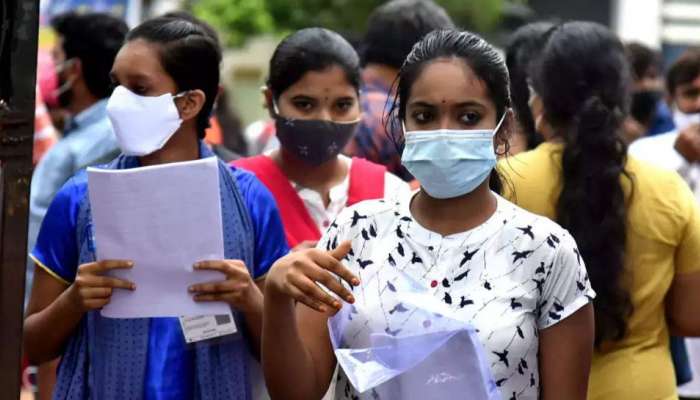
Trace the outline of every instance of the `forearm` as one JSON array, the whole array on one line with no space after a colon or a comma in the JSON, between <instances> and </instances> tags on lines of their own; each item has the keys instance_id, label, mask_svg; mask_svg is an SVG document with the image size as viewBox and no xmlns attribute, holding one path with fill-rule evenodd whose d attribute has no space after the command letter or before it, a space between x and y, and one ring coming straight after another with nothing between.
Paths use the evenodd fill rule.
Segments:
<instances>
[{"instance_id":1,"label":"forearm","mask_svg":"<svg viewBox=\"0 0 700 400\"><path fill-rule=\"evenodd\" d=\"M24 345L26 354L31 361L37 364L51 360L61 355L61 351L65 343L78 325L85 313L75 308L68 299L68 289L57 297L55 301L42 310L26 317L24 324Z\"/></svg>"},{"instance_id":2,"label":"forearm","mask_svg":"<svg viewBox=\"0 0 700 400\"><path fill-rule=\"evenodd\" d=\"M320 399L324 391L323 385L318 382L312 356L302 339L297 325L294 301L290 298L280 295L272 295L268 289L265 296L265 308L262 337L262 360L267 386L272 399L303 400Z\"/></svg>"},{"instance_id":3,"label":"forearm","mask_svg":"<svg viewBox=\"0 0 700 400\"><path fill-rule=\"evenodd\" d=\"M251 351L256 358L260 358L262 340L261 339L262 334L263 316L262 305L259 311L247 312L243 313L245 321L245 329L252 347Z\"/></svg>"}]
</instances>

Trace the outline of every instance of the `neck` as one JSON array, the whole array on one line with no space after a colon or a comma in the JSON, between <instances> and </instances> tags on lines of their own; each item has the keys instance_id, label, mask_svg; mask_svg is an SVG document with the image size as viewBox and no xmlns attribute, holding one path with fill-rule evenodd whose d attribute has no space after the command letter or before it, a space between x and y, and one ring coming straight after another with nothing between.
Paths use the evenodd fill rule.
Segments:
<instances>
[{"instance_id":1,"label":"neck","mask_svg":"<svg viewBox=\"0 0 700 400\"><path fill-rule=\"evenodd\" d=\"M363 70L363 74L365 77L369 77L380 80L383 83L388 87L391 87L395 80L397 76L399 71L395 68L386 65L370 63L365 66Z\"/></svg>"},{"instance_id":2,"label":"neck","mask_svg":"<svg viewBox=\"0 0 700 400\"><path fill-rule=\"evenodd\" d=\"M334 186L340 183L344 179L348 172L346 164L338 156L318 166L311 166L292 154L282 149L274 152L271 157L290 180L304 187L316 190L322 193L327 191Z\"/></svg>"},{"instance_id":3,"label":"neck","mask_svg":"<svg viewBox=\"0 0 700 400\"><path fill-rule=\"evenodd\" d=\"M145 166L196 160L200 158L199 149L199 143L196 128L182 126L170 139L162 149L151 154L140 158L141 165Z\"/></svg>"},{"instance_id":4,"label":"neck","mask_svg":"<svg viewBox=\"0 0 700 400\"><path fill-rule=\"evenodd\" d=\"M431 197L423 189L416 195L410 207L412 215L420 224L430 230L445 236L462 232L472 229L482 224L492 216L497 206L497 199L490 190L488 179L472 192L459 197L447 199L439 199Z\"/></svg>"}]
</instances>

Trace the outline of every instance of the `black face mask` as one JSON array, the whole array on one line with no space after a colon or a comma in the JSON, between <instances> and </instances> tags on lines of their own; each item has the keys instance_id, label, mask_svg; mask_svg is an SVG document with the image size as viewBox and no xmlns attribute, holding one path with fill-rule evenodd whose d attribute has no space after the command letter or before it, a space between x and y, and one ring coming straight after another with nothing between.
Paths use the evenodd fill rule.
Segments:
<instances>
[{"instance_id":1,"label":"black face mask","mask_svg":"<svg viewBox=\"0 0 700 400\"><path fill-rule=\"evenodd\" d=\"M309 120L285 118L276 114L274 117L276 122L276 133L282 148L291 153L301 160L312 166L318 166L330 160L339 154L353 135L359 124L359 120L348 122L336 122L325 120Z\"/></svg>"},{"instance_id":2,"label":"black face mask","mask_svg":"<svg viewBox=\"0 0 700 400\"><path fill-rule=\"evenodd\" d=\"M662 96L661 91L651 90L645 90L643 91L635 92L632 96L632 101L630 109L630 115L637 121L643 125L649 125L656 115L656 111L657 105Z\"/></svg>"}]
</instances>

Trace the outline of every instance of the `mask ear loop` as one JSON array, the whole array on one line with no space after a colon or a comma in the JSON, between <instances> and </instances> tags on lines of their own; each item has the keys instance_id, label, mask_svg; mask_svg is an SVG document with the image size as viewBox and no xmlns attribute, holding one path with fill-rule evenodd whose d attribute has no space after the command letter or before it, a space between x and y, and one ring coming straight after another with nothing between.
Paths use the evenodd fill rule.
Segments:
<instances>
[{"instance_id":1,"label":"mask ear loop","mask_svg":"<svg viewBox=\"0 0 700 400\"><path fill-rule=\"evenodd\" d=\"M508 140L505 140L504 146L504 150L501 154L498 150L499 145L496 150L496 155L500 157L508 154L510 150L510 144ZM504 113L496 127L493 131L493 136L496 137L504 121L507 114L507 111Z\"/></svg>"}]
</instances>

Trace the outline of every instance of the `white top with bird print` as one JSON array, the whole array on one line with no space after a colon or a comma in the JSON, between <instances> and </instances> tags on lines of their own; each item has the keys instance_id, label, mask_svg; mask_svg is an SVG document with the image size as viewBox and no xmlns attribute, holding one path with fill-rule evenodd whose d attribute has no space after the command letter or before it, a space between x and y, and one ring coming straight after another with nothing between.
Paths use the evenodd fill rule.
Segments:
<instances>
[{"instance_id":1,"label":"white top with bird print","mask_svg":"<svg viewBox=\"0 0 700 400\"><path fill-rule=\"evenodd\" d=\"M445 236L429 231L414 220L409 209L413 194L404 196L396 204L381 200L366 201L343 210L319 243L319 248L329 249L346 240L352 240L352 249L344 264L360 278L362 284L353 290L358 303L375 305L373 309L364 309L365 315L354 314L346 328L361 332L357 342L365 342L370 333L379 332L397 335L405 321L405 309L396 297L396 281L407 275L419 282L476 328L494 379L504 400L535 400L539 393L538 354L538 332L563 320L590 302L595 296L575 242L568 232L549 219L527 212L499 196L495 213L483 224L466 232ZM378 399L378 393L370 390L362 394L357 393L341 370L336 387L336 399Z\"/></svg>"}]
</instances>

